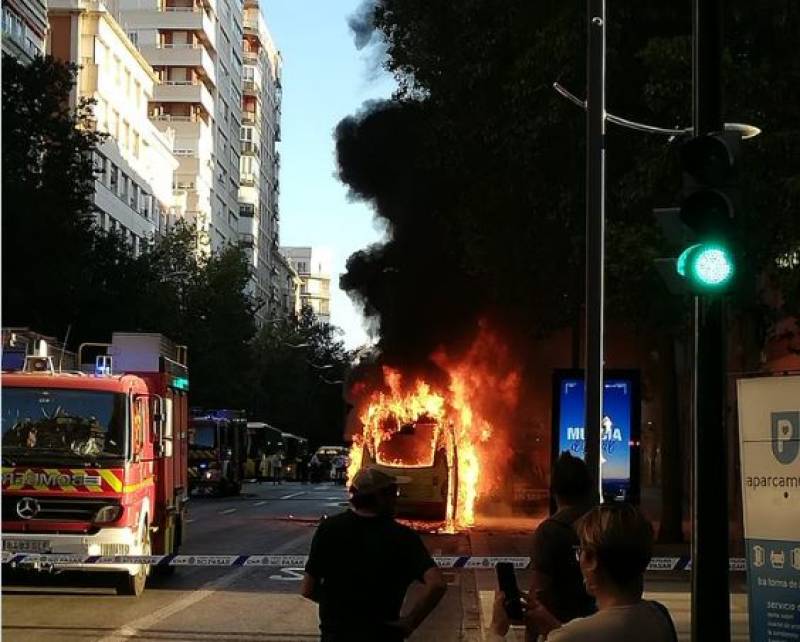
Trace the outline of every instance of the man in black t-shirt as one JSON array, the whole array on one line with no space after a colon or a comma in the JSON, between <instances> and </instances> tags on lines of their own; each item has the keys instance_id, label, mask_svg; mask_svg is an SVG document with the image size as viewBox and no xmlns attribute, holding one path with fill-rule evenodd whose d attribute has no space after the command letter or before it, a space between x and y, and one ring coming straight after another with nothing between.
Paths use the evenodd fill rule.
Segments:
<instances>
[{"instance_id":1,"label":"man in black t-shirt","mask_svg":"<svg viewBox=\"0 0 800 642\"><path fill-rule=\"evenodd\" d=\"M418 534L409 528L398 523L393 518L397 495L397 485L401 480L374 468L366 468L357 473L350 488L352 509L328 519L320 524L313 539L301 591L303 596L318 602L322 642L393 642L402 640L411 634L440 601L446 589L442 574L430 556ZM415 580L425 584L422 593L401 618L400 613L408 586Z\"/></svg>"},{"instance_id":2,"label":"man in black t-shirt","mask_svg":"<svg viewBox=\"0 0 800 642\"><path fill-rule=\"evenodd\" d=\"M557 510L550 518L541 523L534 533L532 556L532 582L530 591L559 621L565 622L592 614L596 610L594 601L586 591L575 553L579 543L574 524L592 507L592 483L587 466L582 460L564 451L556 461L551 478L551 491L556 500ZM536 640L539 633L528 626L527 640Z\"/></svg>"}]
</instances>

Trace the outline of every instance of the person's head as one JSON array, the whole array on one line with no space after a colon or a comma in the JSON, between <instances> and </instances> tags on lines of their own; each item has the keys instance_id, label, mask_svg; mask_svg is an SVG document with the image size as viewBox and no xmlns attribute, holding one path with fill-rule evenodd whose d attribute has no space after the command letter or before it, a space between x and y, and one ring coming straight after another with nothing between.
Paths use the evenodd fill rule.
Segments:
<instances>
[{"instance_id":1,"label":"person's head","mask_svg":"<svg viewBox=\"0 0 800 642\"><path fill-rule=\"evenodd\" d=\"M592 495L592 483L588 468L583 460L570 454L568 451L563 451L555 463L551 479L551 490L559 506L568 506L581 504L589 501Z\"/></svg>"},{"instance_id":2,"label":"person's head","mask_svg":"<svg viewBox=\"0 0 800 642\"><path fill-rule=\"evenodd\" d=\"M376 468L368 467L358 471L351 482L350 489L350 502L355 509L374 514L388 516L394 515L398 493L398 478L388 474Z\"/></svg>"},{"instance_id":3,"label":"person's head","mask_svg":"<svg viewBox=\"0 0 800 642\"><path fill-rule=\"evenodd\" d=\"M596 506L580 519L576 529L580 541L579 560L587 591L594 596L603 591L607 594L632 593L642 594L643 575L651 558L653 543L653 528L636 507L629 504L613 504Z\"/></svg>"}]
</instances>

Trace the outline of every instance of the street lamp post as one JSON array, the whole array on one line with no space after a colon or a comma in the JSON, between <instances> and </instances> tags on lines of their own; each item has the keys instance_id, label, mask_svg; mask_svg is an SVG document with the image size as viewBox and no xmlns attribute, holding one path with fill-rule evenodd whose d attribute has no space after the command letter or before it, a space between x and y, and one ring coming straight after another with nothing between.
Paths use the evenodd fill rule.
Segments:
<instances>
[{"instance_id":1,"label":"street lamp post","mask_svg":"<svg viewBox=\"0 0 800 642\"><path fill-rule=\"evenodd\" d=\"M600 465L601 431L603 416L604 321L605 229L605 127L606 15L605 0L588 0L588 49L587 138L586 221L586 281L585 285L586 319L585 426L584 432L585 446L585 460L600 500L603 499Z\"/></svg>"}]
</instances>

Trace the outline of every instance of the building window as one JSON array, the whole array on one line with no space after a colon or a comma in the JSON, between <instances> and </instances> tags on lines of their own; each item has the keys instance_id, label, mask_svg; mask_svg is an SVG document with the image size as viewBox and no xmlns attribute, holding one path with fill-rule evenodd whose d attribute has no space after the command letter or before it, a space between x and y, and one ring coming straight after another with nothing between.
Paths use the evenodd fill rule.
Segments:
<instances>
[{"instance_id":1,"label":"building window","mask_svg":"<svg viewBox=\"0 0 800 642\"><path fill-rule=\"evenodd\" d=\"M307 263L303 261L298 261L297 264L297 269L298 273L307 273Z\"/></svg>"},{"instance_id":2,"label":"building window","mask_svg":"<svg viewBox=\"0 0 800 642\"><path fill-rule=\"evenodd\" d=\"M128 30L127 35L133 45L138 48L138 31L129 31Z\"/></svg>"},{"instance_id":3,"label":"building window","mask_svg":"<svg viewBox=\"0 0 800 642\"><path fill-rule=\"evenodd\" d=\"M122 172L120 172L121 176L120 177L120 194L119 194L123 201L127 201L128 193L128 177Z\"/></svg>"},{"instance_id":4,"label":"building window","mask_svg":"<svg viewBox=\"0 0 800 642\"><path fill-rule=\"evenodd\" d=\"M130 206L134 211L139 212L139 186L135 182L131 181L130 200Z\"/></svg>"},{"instance_id":5,"label":"building window","mask_svg":"<svg viewBox=\"0 0 800 642\"><path fill-rule=\"evenodd\" d=\"M150 219L151 215L152 203L152 196L143 191L142 194L142 214L145 218Z\"/></svg>"},{"instance_id":6,"label":"building window","mask_svg":"<svg viewBox=\"0 0 800 642\"><path fill-rule=\"evenodd\" d=\"M99 152L95 151L93 154L93 170L95 174L96 179L104 183L105 166L106 158Z\"/></svg>"},{"instance_id":7,"label":"building window","mask_svg":"<svg viewBox=\"0 0 800 642\"><path fill-rule=\"evenodd\" d=\"M110 165L110 177L109 188L115 195L118 194L119 184L119 171L117 166L112 162Z\"/></svg>"}]
</instances>

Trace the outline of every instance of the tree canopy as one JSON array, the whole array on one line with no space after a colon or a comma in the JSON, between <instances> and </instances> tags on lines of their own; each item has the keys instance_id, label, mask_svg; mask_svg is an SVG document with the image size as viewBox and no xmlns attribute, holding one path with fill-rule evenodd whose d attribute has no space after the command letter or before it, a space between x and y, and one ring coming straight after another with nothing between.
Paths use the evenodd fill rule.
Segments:
<instances>
[{"instance_id":1,"label":"tree canopy","mask_svg":"<svg viewBox=\"0 0 800 642\"><path fill-rule=\"evenodd\" d=\"M477 316L493 316L531 332L543 332L575 322L583 300L585 135L583 111L553 92L555 80L582 97L585 84L586 17L583 6L549 0L538 2L378 0L371 19L381 38L386 67L397 77L399 88L394 98L342 121L336 133L340 175L355 196L373 203L379 216L389 223L390 241L351 256L342 284L380 320L382 345L389 359L413 346L420 357L474 327ZM725 120L759 125L764 134L743 144L741 183L745 199L736 219L746 273L761 275L783 294L784 312L796 311L800 284L796 262L800 239L800 166L790 153L797 141L800 57L792 43L800 25L800 13L792 2L729 2L725 32ZM674 146L665 138L609 126L607 144L608 234L608 318L636 324L672 324L680 315L680 301L668 297L653 268L652 258L670 255L652 216L652 208L676 205L681 180ZM608 108L613 114L666 127L691 125L691 3L646 2L614 4L608 7ZM741 309L759 308L752 291L743 290L738 301ZM425 314L426 328L412 321Z\"/></svg>"}]
</instances>

